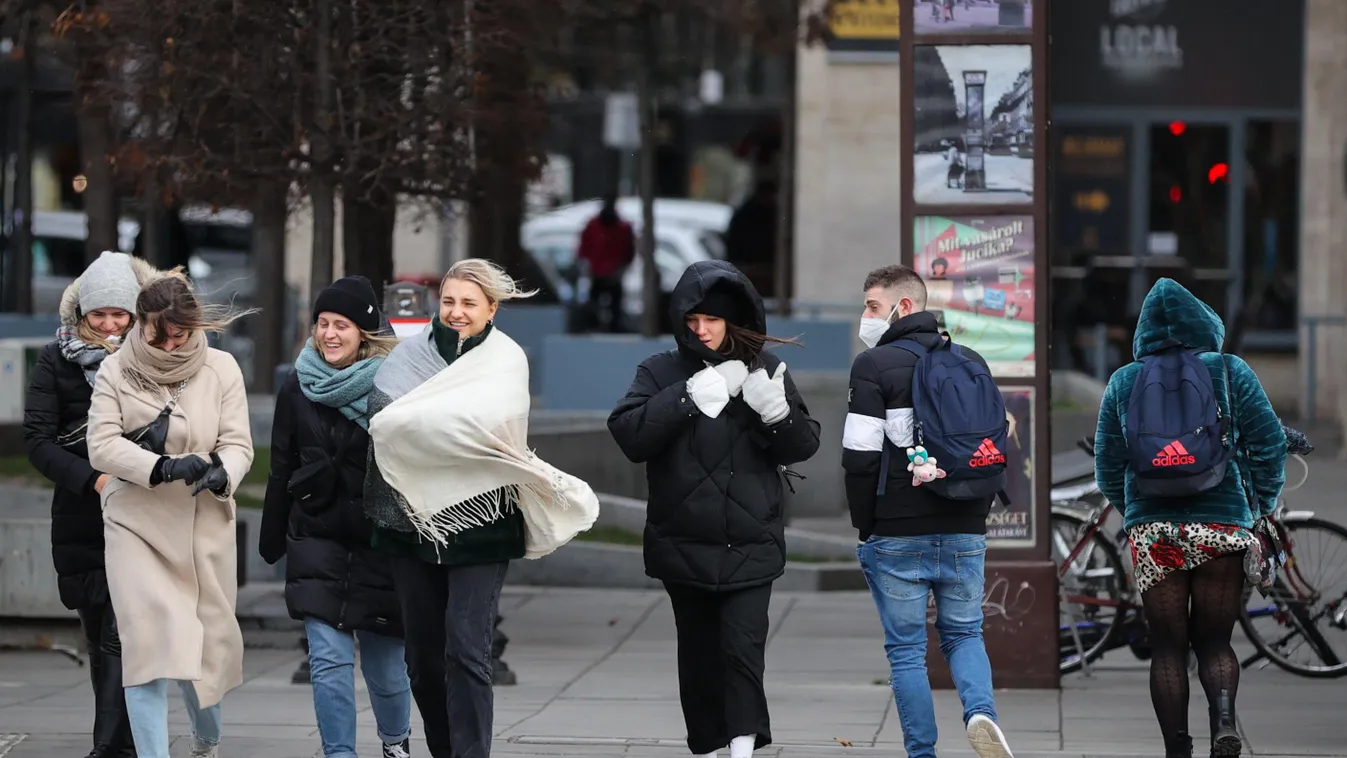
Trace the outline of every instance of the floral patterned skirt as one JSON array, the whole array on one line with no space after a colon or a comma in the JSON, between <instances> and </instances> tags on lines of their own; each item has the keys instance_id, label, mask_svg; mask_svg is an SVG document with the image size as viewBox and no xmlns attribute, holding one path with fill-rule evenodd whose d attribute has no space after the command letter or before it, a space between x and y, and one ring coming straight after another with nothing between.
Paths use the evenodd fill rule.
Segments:
<instances>
[{"instance_id":1,"label":"floral patterned skirt","mask_svg":"<svg viewBox=\"0 0 1347 758\"><path fill-rule=\"evenodd\" d=\"M1219 524L1163 522L1152 522L1139 525L1128 530L1135 576L1138 591L1144 593L1173 571L1194 569L1213 558L1246 550L1256 541L1251 529Z\"/></svg>"}]
</instances>

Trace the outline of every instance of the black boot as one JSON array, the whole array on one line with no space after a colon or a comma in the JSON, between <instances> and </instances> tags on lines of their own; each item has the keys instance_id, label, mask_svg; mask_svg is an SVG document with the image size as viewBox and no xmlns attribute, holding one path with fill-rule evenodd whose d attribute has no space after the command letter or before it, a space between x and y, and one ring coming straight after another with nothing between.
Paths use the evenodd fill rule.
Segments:
<instances>
[{"instance_id":1,"label":"black boot","mask_svg":"<svg viewBox=\"0 0 1347 758\"><path fill-rule=\"evenodd\" d=\"M95 687L95 708L94 749L87 758L121 758L135 755L122 680L121 646L114 615L110 607L105 611L102 621L96 654L100 659L100 668Z\"/></svg>"},{"instance_id":2,"label":"black boot","mask_svg":"<svg viewBox=\"0 0 1347 758\"><path fill-rule=\"evenodd\" d=\"M1178 732L1173 739L1166 738L1165 743L1165 758L1192 758L1193 744L1191 736L1185 732Z\"/></svg>"},{"instance_id":3,"label":"black boot","mask_svg":"<svg viewBox=\"0 0 1347 758\"><path fill-rule=\"evenodd\" d=\"M1237 730L1232 697L1228 690L1222 689L1215 707L1209 706L1211 725L1211 748L1210 755L1214 758L1237 758L1241 755L1242 741Z\"/></svg>"}]
</instances>

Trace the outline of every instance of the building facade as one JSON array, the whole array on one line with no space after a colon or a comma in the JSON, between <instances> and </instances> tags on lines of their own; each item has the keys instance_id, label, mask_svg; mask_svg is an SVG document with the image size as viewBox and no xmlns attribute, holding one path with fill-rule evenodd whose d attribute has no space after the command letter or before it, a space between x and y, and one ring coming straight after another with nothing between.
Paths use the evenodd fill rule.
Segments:
<instances>
[{"instance_id":1,"label":"building facade","mask_svg":"<svg viewBox=\"0 0 1347 758\"><path fill-rule=\"evenodd\" d=\"M1049 192L1054 365L1104 377L1130 358L1131 327L1147 289L1161 275L1178 279L1211 304L1227 322L1228 348L1248 357L1264 375L1281 412L1334 417L1347 373L1347 306L1337 294L1347 285L1347 266L1333 248L1347 238L1347 176L1347 45L1347 3L1329 0L1056 0L1045 15L1052 41L1049 53L1049 139ZM901 144L897 47L873 32L868 40L847 37L827 48L802 48L797 83L796 296L804 302L856 303L865 271L900 259L899 158ZM988 151L1021 149L1036 110L1028 81L1004 95L987 120ZM995 0L959 1L957 14L994 13Z\"/></svg>"}]
</instances>

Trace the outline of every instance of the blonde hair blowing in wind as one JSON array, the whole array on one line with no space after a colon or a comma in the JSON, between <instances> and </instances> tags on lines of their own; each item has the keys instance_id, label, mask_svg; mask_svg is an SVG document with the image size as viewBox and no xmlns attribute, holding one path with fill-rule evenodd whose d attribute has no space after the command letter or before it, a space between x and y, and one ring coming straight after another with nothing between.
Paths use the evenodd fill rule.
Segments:
<instances>
[{"instance_id":1,"label":"blonde hair blowing in wind","mask_svg":"<svg viewBox=\"0 0 1347 758\"><path fill-rule=\"evenodd\" d=\"M479 286L492 304L498 304L511 300L528 298L538 294L538 290L523 291L518 283L503 268L491 261L479 258L469 258L457 262L452 265L441 281L440 290L443 291L444 286L450 279L471 282Z\"/></svg>"}]
</instances>

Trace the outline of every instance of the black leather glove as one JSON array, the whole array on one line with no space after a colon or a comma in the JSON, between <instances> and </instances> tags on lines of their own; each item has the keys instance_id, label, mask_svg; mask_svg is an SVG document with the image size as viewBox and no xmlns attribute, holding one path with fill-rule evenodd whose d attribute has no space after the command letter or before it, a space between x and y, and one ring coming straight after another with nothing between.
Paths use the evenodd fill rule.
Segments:
<instances>
[{"instance_id":1,"label":"black leather glove","mask_svg":"<svg viewBox=\"0 0 1347 758\"><path fill-rule=\"evenodd\" d=\"M183 481L190 485L195 483L203 477L211 469L211 463L198 455L189 455L179 458L167 458L162 461L160 471L163 482Z\"/></svg>"},{"instance_id":2,"label":"black leather glove","mask_svg":"<svg viewBox=\"0 0 1347 758\"><path fill-rule=\"evenodd\" d=\"M192 492L194 497L203 491L208 490L217 495L222 495L227 492L230 482L227 474L220 459L216 453L211 453L211 466L197 482Z\"/></svg>"}]
</instances>

